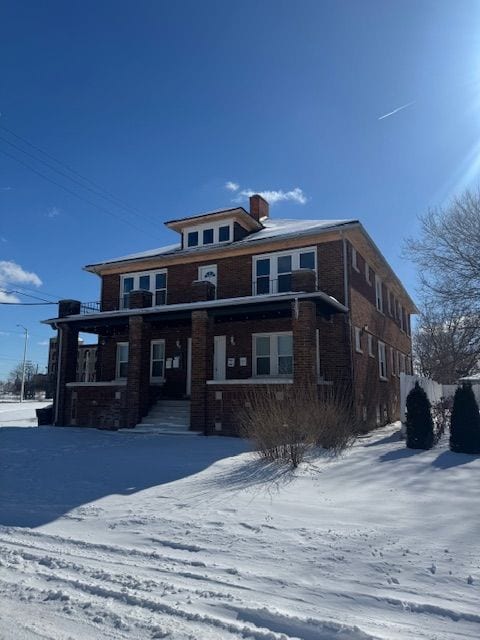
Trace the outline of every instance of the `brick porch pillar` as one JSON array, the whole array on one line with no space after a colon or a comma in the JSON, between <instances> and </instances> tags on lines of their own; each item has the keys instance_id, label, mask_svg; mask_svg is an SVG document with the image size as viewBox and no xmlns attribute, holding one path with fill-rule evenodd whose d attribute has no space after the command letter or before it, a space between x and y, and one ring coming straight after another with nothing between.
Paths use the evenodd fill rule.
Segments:
<instances>
[{"instance_id":1,"label":"brick porch pillar","mask_svg":"<svg viewBox=\"0 0 480 640\"><path fill-rule=\"evenodd\" d=\"M316 307L314 302L306 300L292 302L293 359L294 357L293 372L294 387L299 390L302 390L309 386L316 384Z\"/></svg>"},{"instance_id":2,"label":"brick porch pillar","mask_svg":"<svg viewBox=\"0 0 480 640\"><path fill-rule=\"evenodd\" d=\"M131 316L129 319L129 343L127 381L127 426L132 427L139 423L141 419L148 409L150 378L150 328L149 324L145 322L142 316Z\"/></svg>"},{"instance_id":3,"label":"brick porch pillar","mask_svg":"<svg viewBox=\"0 0 480 640\"><path fill-rule=\"evenodd\" d=\"M209 320L207 312L204 310L192 311L192 356L191 379L191 414L190 429L198 431L204 431L206 427L207 413L207 396L206 381L210 378L211 360L211 356L213 349L209 343L208 337L209 331Z\"/></svg>"},{"instance_id":4,"label":"brick porch pillar","mask_svg":"<svg viewBox=\"0 0 480 640\"><path fill-rule=\"evenodd\" d=\"M67 426L70 422L70 416L68 410L67 383L76 381L76 375L78 351L78 339L79 331L67 322L59 326L57 337L57 377L55 391L55 401L54 426Z\"/></svg>"}]
</instances>

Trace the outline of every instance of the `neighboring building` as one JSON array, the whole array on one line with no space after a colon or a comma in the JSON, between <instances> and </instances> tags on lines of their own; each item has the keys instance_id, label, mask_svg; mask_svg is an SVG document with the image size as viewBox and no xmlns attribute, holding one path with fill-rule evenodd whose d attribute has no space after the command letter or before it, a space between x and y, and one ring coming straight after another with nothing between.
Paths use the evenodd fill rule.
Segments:
<instances>
[{"instance_id":1,"label":"neighboring building","mask_svg":"<svg viewBox=\"0 0 480 640\"><path fill-rule=\"evenodd\" d=\"M94 382L96 379L96 368L97 344L83 344L83 339L78 339L78 348L76 374L75 380L78 382ZM53 397L55 390L55 384L57 376L58 362L58 357L57 336L49 339L49 349L47 369L47 397Z\"/></svg>"},{"instance_id":2,"label":"neighboring building","mask_svg":"<svg viewBox=\"0 0 480 640\"><path fill-rule=\"evenodd\" d=\"M178 244L89 265L85 269L102 277L101 302L60 301L58 318L45 321L59 330L59 394L55 408L56 425L87 425L107 428L132 427L143 421L162 421L161 406L157 400L189 400L189 428L207 433L237 434L236 415L252 388L260 392L273 387L280 393L313 384L322 389L347 389L366 429L399 417L399 373L411 371L410 315L417 312L414 303L366 231L358 220L271 220L267 201L257 195L250 197L250 212L239 206L166 222L167 227L181 236ZM77 381L78 332L98 335L96 382Z\"/></svg>"}]
</instances>

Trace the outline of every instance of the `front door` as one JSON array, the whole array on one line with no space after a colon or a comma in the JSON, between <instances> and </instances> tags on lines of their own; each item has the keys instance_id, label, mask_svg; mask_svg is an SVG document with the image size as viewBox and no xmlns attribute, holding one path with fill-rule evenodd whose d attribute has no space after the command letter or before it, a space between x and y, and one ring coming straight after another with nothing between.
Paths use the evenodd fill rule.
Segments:
<instances>
[{"instance_id":1,"label":"front door","mask_svg":"<svg viewBox=\"0 0 480 640\"><path fill-rule=\"evenodd\" d=\"M214 336L214 370L213 374L214 380L226 380L226 336Z\"/></svg>"},{"instance_id":2,"label":"front door","mask_svg":"<svg viewBox=\"0 0 480 640\"><path fill-rule=\"evenodd\" d=\"M198 278L201 282L202 281L206 280L212 283L215 287L215 296L216 298L217 276L217 264L209 265L199 267Z\"/></svg>"}]
</instances>

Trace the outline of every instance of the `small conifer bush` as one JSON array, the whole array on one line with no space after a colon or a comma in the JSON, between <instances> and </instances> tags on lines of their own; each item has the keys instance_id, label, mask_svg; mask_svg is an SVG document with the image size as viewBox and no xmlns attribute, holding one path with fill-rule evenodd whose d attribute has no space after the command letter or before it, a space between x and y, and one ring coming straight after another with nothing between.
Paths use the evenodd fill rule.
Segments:
<instances>
[{"instance_id":1,"label":"small conifer bush","mask_svg":"<svg viewBox=\"0 0 480 640\"><path fill-rule=\"evenodd\" d=\"M454 398L450 430L450 449L455 452L475 454L480 453L480 417L479 408L474 393L470 384L464 384L456 389Z\"/></svg>"},{"instance_id":2,"label":"small conifer bush","mask_svg":"<svg viewBox=\"0 0 480 640\"><path fill-rule=\"evenodd\" d=\"M417 381L414 388L409 393L406 400L407 411L406 420L407 437L406 442L407 447L413 449L428 449L432 448L434 440L434 430L433 421L431 413L431 405L425 392Z\"/></svg>"}]
</instances>

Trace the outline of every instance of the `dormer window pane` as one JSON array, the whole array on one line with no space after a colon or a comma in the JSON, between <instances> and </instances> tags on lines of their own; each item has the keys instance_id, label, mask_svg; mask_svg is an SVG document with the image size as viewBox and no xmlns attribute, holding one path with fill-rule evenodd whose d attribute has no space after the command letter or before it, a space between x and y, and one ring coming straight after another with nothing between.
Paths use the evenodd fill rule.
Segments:
<instances>
[{"instance_id":1,"label":"dormer window pane","mask_svg":"<svg viewBox=\"0 0 480 640\"><path fill-rule=\"evenodd\" d=\"M229 241L230 237L230 227L228 226L223 226L219 228L219 242L222 242Z\"/></svg>"},{"instance_id":2,"label":"dormer window pane","mask_svg":"<svg viewBox=\"0 0 480 640\"><path fill-rule=\"evenodd\" d=\"M212 244L214 241L214 230L212 229L205 229L203 232L203 244Z\"/></svg>"},{"instance_id":3,"label":"dormer window pane","mask_svg":"<svg viewBox=\"0 0 480 640\"><path fill-rule=\"evenodd\" d=\"M197 231L193 231L195 232L189 232L188 235L188 247L191 247L198 246L198 240L199 240Z\"/></svg>"}]
</instances>

